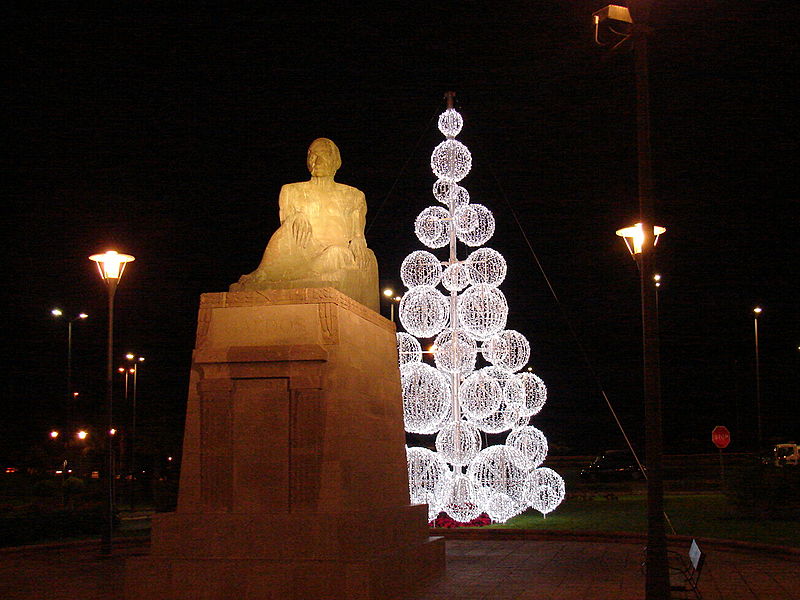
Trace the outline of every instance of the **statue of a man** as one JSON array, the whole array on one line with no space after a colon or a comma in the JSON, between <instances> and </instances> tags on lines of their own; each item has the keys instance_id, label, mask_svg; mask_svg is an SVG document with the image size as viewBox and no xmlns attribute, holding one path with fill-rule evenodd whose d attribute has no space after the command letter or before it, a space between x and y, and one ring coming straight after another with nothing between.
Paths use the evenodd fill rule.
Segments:
<instances>
[{"instance_id":1,"label":"statue of a man","mask_svg":"<svg viewBox=\"0 0 800 600\"><path fill-rule=\"evenodd\" d=\"M373 252L367 247L364 232L367 207L364 194L356 188L335 182L333 177L342 163L337 146L330 139L320 138L313 141L308 150L307 165L312 177L309 181L287 184L282 187L279 198L279 214L281 225L269 241L260 264L256 270L240 278L239 282L230 286L230 291L311 287L334 287L377 312L379 308L377 262Z\"/></svg>"}]
</instances>

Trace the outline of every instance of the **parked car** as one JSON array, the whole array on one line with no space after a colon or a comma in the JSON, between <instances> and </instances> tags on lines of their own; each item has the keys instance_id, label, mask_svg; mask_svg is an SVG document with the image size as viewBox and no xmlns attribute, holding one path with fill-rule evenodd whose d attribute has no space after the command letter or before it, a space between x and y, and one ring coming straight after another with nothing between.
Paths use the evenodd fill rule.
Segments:
<instances>
[{"instance_id":1,"label":"parked car","mask_svg":"<svg viewBox=\"0 0 800 600\"><path fill-rule=\"evenodd\" d=\"M585 480L590 481L607 481L631 479L636 480L641 479L643 474L630 451L622 450L608 450L598 456L585 468L580 471L580 477Z\"/></svg>"}]
</instances>

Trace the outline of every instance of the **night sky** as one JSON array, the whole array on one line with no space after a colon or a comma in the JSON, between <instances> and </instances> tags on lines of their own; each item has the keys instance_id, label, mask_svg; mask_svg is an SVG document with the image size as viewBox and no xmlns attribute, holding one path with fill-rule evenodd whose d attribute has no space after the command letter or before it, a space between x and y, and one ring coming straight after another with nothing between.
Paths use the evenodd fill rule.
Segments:
<instances>
[{"instance_id":1,"label":"night sky","mask_svg":"<svg viewBox=\"0 0 800 600\"><path fill-rule=\"evenodd\" d=\"M549 386L549 403L534 423L550 438L553 453L590 453L624 445L598 390L604 388L637 445L642 438L640 299L637 268L614 231L637 220L635 93L631 52L612 53L594 44L591 14L605 3L585 0L541 2L393 4L339 7L276 9L271 13L157 12L140 7L114 13L8 9L3 56L6 124L3 361L0 371L0 462L15 462L63 418L66 390L67 326L48 315L53 306L91 317L74 325L73 378L81 397L74 410L88 421L104 411L105 290L88 255L111 248L137 256L122 280L116 303L116 355L131 351L147 357L139 376L139 426L173 453L179 448L199 294L222 291L255 266L278 223L277 198L281 184L308 179L304 156L311 140L327 136L338 144L344 161L336 180L364 190L368 202L367 241L378 257L381 283L400 289L399 264L410 251L424 248L413 234L413 218L433 201L429 156L442 137L434 125L450 89L466 123L459 138L473 152L473 170L461 185L496 214L497 232L488 245L505 254L510 270L501 288L511 307L507 326L523 333L533 345L531 365ZM731 451L752 449L756 432L753 306L764 307L758 324L765 440L800 439L800 332L797 309L798 231L796 96L798 8L795 3L680 1L654 3L650 49L652 138L657 222L669 229L658 243L657 268L665 280L659 294L665 445L670 452L714 451L709 434L716 424L732 429Z\"/></svg>"}]
</instances>

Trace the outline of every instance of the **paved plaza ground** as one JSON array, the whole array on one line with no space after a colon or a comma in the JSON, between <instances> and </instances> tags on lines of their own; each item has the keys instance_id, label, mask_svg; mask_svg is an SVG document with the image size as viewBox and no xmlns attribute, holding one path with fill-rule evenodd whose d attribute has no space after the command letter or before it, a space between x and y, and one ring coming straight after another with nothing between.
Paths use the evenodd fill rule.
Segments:
<instances>
[{"instance_id":1,"label":"paved plaza ground","mask_svg":"<svg viewBox=\"0 0 800 600\"><path fill-rule=\"evenodd\" d=\"M408 598L416 600L622 600L643 598L642 543L602 541L450 539L447 543L447 573L441 577L427 583ZM99 544L91 543L0 550L0 597L4 600L121 600L124 563L127 557L147 552L147 541L141 540L116 544L113 558L99 558ZM800 600L800 556L706 545L707 559L699 584L705 600ZM159 599L155 589L153 599Z\"/></svg>"}]
</instances>

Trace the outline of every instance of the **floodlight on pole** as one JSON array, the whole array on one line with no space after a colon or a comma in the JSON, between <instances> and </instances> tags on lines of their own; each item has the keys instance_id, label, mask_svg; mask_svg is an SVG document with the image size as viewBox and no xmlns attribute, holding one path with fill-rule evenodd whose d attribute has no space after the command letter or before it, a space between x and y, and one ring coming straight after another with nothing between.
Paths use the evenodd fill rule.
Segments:
<instances>
[{"instance_id":1,"label":"floodlight on pole","mask_svg":"<svg viewBox=\"0 0 800 600\"><path fill-rule=\"evenodd\" d=\"M114 522L114 462L113 437L112 431L113 427L113 316L115 292L124 271L126 264L135 260L132 255L124 254L111 250L101 254L90 255L89 259L95 262L107 289L108 301L108 325L107 348L106 385L106 402L107 418L106 437L107 451L106 459L107 493L108 497L105 508L105 521L101 543L101 550L103 554L112 554L112 538Z\"/></svg>"}]
</instances>

